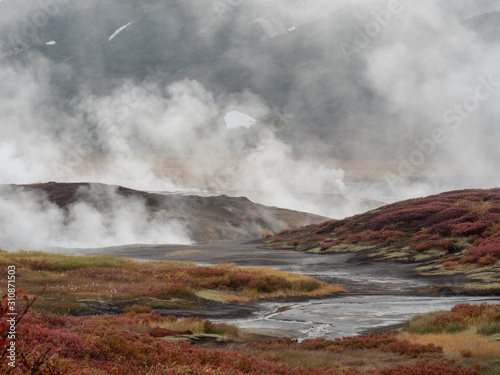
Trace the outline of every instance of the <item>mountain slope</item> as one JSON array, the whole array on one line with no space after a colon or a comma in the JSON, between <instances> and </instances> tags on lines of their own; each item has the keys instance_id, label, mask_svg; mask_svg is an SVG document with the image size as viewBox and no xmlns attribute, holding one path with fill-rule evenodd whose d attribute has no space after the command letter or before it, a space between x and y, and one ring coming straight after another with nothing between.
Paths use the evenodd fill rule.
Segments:
<instances>
[{"instance_id":1,"label":"mountain slope","mask_svg":"<svg viewBox=\"0 0 500 375\"><path fill-rule=\"evenodd\" d=\"M500 188L489 190L468 190L448 192L428 197L403 201L342 220L325 222L297 229L283 231L277 235L266 239L265 247L277 249L293 249L323 254L354 252L358 260L392 261L416 264L415 273L427 276L441 276L466 275L465 281L470 284L469 288L486 288L500 292Z\"/></svg>"},{"instance_id":2,"label":"mountain slope","mask_svg":"<svg viewBox=\"0 0 500 375\"><path fill-rule=\"evenodd\" d=\"M58 183L52 182L44 184L24 185L15 186L13 190L21 190L37 197L40 207L45 205L47 201L60 207L64 212L66 224L78 218L77 206L82 205L93 208L98 212L104 214L109 213L113 214L117 206L127 211L129 216L134 220L141 214L136 207L144 208L149 222L154 218L157 224L175 221L185 228L190 238L197 242L234 239L251 239L260 238L263 234L289 227L324 221L324 217L310 214L256 204L245 198L235 198L222 195L209 197L191 196L179 194L163 194L143 192L122 187L99 184L79 183ZM4 186L0 191L0 199L12 194L12 186Z\"/></svg>"}]
</instances>

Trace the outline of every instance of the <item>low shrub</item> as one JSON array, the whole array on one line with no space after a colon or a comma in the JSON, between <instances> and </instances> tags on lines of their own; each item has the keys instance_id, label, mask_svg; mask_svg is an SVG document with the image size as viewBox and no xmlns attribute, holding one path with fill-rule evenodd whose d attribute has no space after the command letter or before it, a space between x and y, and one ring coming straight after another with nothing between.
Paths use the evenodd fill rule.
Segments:
<instances>
[{"instance_id":1,"label":"low shrub","mask_svg":"<svg viewBox=\"0 0 500 375\"><path fill-rule=\"evenodd\" d=\"M500 304L492 304L484 303L479 305L465 304L459 304L455 306L448 312L437 312L420 315L413 318L405 323L404 328L405 332L424 334L428 333L457 332L462 331L470 327L486 324L484 329L487 330L491 322L491 328L493 331L496 323L500 323L496 320L500 314Z\"/></svg>"},{"instance_id":2,"label":"low shrub","mask_svg":"<svg viewBox=\"0 0 500 375\"><path fill-rule=\"evenodd\" d=\"M373 333L365 336L345 337L341 339L329 340L322 338L304 340L300 343L296 340L287 338L283 339L263 340L258 341L252 344L254 348L262 351L277 350L283 350L289 348L293 348L311 351L320 351L341 352L346 349L353 350L378 350L384 352L389 352L412 357L419 357L443 352L441 348L431 344L426 345L414 344L408 341L399 339L394 335L383 334L379 335Z\"/></svg>"},{"instance_id":3,"label":"low shrub","mask_svg":"<svg viewBox=\"0 0 500 375\"><path fill-rule=\"evenodd\" d=\"M153 309L149 306L134 304L135 305L127 306L124 309L125 314L126 313L130 313L131 312L139 314L146 313L150 313L152 310Z\"/></svg>"},{"instance_id":4,"label":"low shrub","mask_svg":"<svg viewBox=\"0 0 500 375\"><path fill-rule=\"evenodd\" d=\"M477 333L484 336L489 336L493 335L500 334L500 322L498 321L494 321L492 322L487 322L482 324L477 327Z\"/></svg>"}]
</instances>

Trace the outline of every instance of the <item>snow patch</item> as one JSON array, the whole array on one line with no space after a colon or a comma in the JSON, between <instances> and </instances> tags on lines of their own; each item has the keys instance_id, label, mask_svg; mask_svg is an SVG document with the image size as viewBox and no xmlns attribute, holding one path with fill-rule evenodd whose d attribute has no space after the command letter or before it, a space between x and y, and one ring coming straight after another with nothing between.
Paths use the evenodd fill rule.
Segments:
<instances>
[{"instance_id":1,"label":"snow patch","mask_svg":"<svg viewBox=\"0 0 500 375\"><path fill-rule=\"evenodd\" d=\"M296 30L296 27L294 26L290 27L288 29L289 32L292 32Z\"/></svg>"},{"instance_id":2,"label":"snow patch","mask_svg":"<svg viewBox=\"0 0 500 375\"><path fill-rule=\"evenodd\" d=\"M56 42L54 41L50 41L45 44L47 45L56 45Z\"/></svg>"},{"instance_id":3,"label":"snow patch","mask_svg":"<svg viewBox=\"0 0 500 375\"><path fill-rule=\"evenodd\" d=\"M109 37L108 41L110 41L114 39L118 34L128 27L131 23L130 21L129 23L123 26L118 29Z\"/></svg>"},{"instance_id":4,"label":"snow patch","mask_svg":"<svg viewBox=\"0 0 500 375\"><path fill-rule=\"evenodd\" d=\"M250 116L238 111L231 111L225 115L224 120L226 124L227 129L233 129L242 127L247 129L254 125L258 121Z\"/></svg>"}]
</instances>

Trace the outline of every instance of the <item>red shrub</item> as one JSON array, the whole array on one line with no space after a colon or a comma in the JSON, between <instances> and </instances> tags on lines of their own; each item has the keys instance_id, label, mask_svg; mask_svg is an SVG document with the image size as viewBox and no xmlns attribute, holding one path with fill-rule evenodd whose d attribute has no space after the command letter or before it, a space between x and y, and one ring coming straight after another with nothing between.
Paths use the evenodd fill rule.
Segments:
<instances>
[{"instance_id":1,"label":"red shrub","mask_svg":"<svg viewBox=\"0 0 500 375\"><path fill-rule=\"evenodd\" d=\"M418 243L412 242L411 245L412 250L419 252L423 252L424 251L433 249L440 250L447 250L453 247L454 245L455 244L451 241L447 240L430 240Z\"/></svg>"},{"instance_id":2,"label":"red shrub","mask_svg":"<svg viewBox=\"0 0 500 375\"><path fill-rule=\"evenodd\" d=\"M380 215L377 215L366 223L366 227L373 230L380 230L389 225L396 223L401 223L405 225L411 225L415 222L425 222L430 217L448 208L446 205L438 201L427 205L416 205L415 202L407 201L409 204L413 202L412 207L398 210L394 209ZM392 207L396 208L397 206Z\"/></svg>"},{"instance_id":3,"label":"red shrub","mask_svg":"<svg viewBox=\"0 0 500 375\"><path fill-rule=\"evenodd\" d=\"M456 314L444 313L438 315L431 320L429 324L440 326L445 328L452 325L465 325L465 321L463 317Z\"/></svg>"},{"instance_id":4,"label":"red shrub","mask_svg":"<svg viewBox=\"0 0 500 375\"><path fill-rule=\"evenodd\" d=\"M394 368L387 368L374 370L370 370L363 373L363 375L481 375L478 371L470 369L452 368L443 365L422 363L417 365L407 366L403 366L401 365Z\"/></svg>"},{"instance_id":5,"label":"red shrub","mask_svg":"<svg viewBox=\"0 0 500 375\"><path fill-rule=\"evenodd\" d=\"M274 244L272 243L284 242L285 240L285 238L281 237L276 237L272 239L269 243Z\"/></svg>"},{"instance_id":6,"label":"red shrub","mask_svg":"<svg viewBox=\"0 0 500 375\"><path fill-rule=\"evenodd\" d=\"M487 303L484 303L479 305L465 304L459 304L455 306L450 311L455 315L459 317L478 317L493 307L494 306Z\"/></svg>"},{"instance_id":7,"label":"red shrub","mask_svg":"<svg viewBox=\"0 0 500 375\"><path fill-rule=\"evenodd\" d=\"M443 222L461 218L468 214L469 210L463 207L449 207L436 213L428 218L425 222L425 226L431 226Z\"/></svg>"},{"instance_id":8,"label":"red shrub","mask_svg":"<svg viewBox=\"0 0 500 375\"><path fill-rule=\"evenodd\" d=\"M492 254L491 254L481 257L477 260L477 264L480 266L487 266L493 264L495 264L498 260L498 258Z\"/></svg>"},{"instance_id":9,"label":"red shrub","mask_svg":"<svg viewBox=\"0 0 500 375\"><path fill-rule=\"evenodd\" d=\"M481 265L486 265L494 263L500 259L500 237L495 237L476 241L478 245L468 249L466 256L462 258L461 263L478 263L479 259L481 259Z\"/></svg>"},{"instance_id":10,"label":"red shrub","mask_svg":"<svg viewBox=\"0 0 500 375\"><path fill-rule=\"evenodd\" d=\"M263 350L280 350L291 347L297 347L303 350L312 350L310 351L322 350L340 352L346 349L357 350L377 350L396 353L413 357L419 357L423 355L433 354L442 352L442 348L430 344L426 345L414 344L404 340L398 340L394 335L382 335L370 334L365 336L345 337L343 339L327 340L323 338L311 339L304 340L299 344L294 340L281 341L273 340L265 340L257 342L253 347Z\"/></svg>"},{"instance_id":11,"label":"red shrub","mask_svg":"<svg viewBox=\"0 0 500 375\"><path fill-rule=\"evenodd\" d=\"M313 240L315 241L322 242L327 240L328 239L324 236L319 234L314 234L313 236Z\"/></svg>"},{"instance_id":12,"label":"red shrub","mask_svg":"<svg viewBox=\"0 0 500 375\"><path fill-rule=\"evenodd\" d=\"M453 226L452 235L457 236L461 236L480 235L491 223L487 221L481 221L477 221L460 223Z\"/></svg>"},{"instance_id":13,"label":"red shrub","mask_svg":"<svg viewBox=\"0 0 500 375\"><path fill-rule=\"evenodd\" d=\"M448 261L443 264L443 267L447 270L454 270L458 264L457 262Z\"/></svg>"},{"instance_id":14,"label":"red shrub","mask_svg":"<svg viewBox=\"0 0 500 375\"><path fill-rule=\"evenodd\" d=\"M332 247L338 245L342 243L341 239L336 241L328 242L323 244L321 247L322 250L327 250Z\"/></svg>"}]
</instances>

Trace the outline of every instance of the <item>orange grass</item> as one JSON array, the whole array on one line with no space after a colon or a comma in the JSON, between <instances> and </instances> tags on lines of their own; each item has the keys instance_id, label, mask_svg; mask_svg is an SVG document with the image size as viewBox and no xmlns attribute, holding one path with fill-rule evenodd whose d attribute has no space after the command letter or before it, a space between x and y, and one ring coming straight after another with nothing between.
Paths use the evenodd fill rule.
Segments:
<instances>
[{"instance_id":1,"label":"orange grass","mask_svg":"<svg viewBox=\"0 0 500 375\"><path fill-rule=\"evenodd\" d=\"M462 333L448 334L415 334L403 333L398 336L413 343L424 344L432 343L443 348L444 354L456 357L468 356L480 359L500 359L500 341L492 341L480 336Z\"/></svg>"},{"instance_id":2,"label":"orange grass","mask_svg":"<svg viewBox=\"0 0 500 375\"><path fill-rule=\"evenodd\" d=\"M187 304L214 303L214 295L219 296L218 303L227 302L245 303L253 300L282 297L316 297L329 295L345 291L341 287L328 284L308 276L267 268L243 268L230 264L220 264L213 266L200 266L184 263L160 261L140 263L108 255L100 256L75 256L34 252L9 253L0 250L0 264L15 265L20 287L24 288L28 294L33 293L42 286L49 287L43 299L50 300L50 304L39 303L37 307L44 309L48 306L50 311L64 314L86 309L81 305L87 301L97 301L109 304L120 303L129 312L143 305L142 311L147 311L148 307L187 308ZM7 277L0 266L0 282Z\"/></svg>"}]
</instances>

